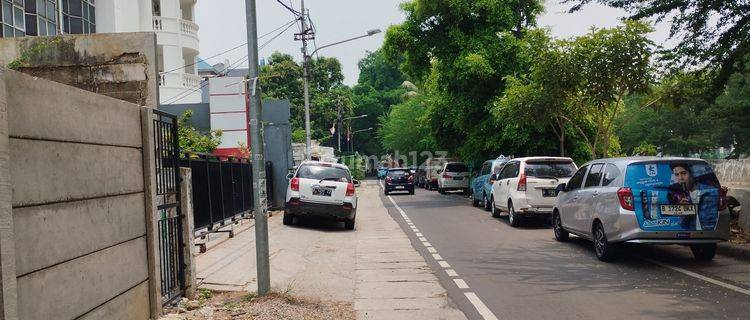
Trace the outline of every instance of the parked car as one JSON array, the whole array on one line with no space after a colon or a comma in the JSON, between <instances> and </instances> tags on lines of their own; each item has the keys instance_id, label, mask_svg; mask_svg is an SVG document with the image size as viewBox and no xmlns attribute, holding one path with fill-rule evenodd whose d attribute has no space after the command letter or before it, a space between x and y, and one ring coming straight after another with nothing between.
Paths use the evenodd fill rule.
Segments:
<instances>
[{"instance_id":1,"label":"parked car","mask_svg":"<svg viewBox=\"0 0 750 320\"><path fill-rule=\"evenodd\" d=\"M689 245L695 258L704 262L713 259L719 242L727 240L730 234L730 215L727 209L726 188L722 188L710 165L701 159L677 158L635 157L631 158L602 159L589 162L582 166L569 181L558 186L559 194L553 215L554 234L557 241L567 241L570 233L593 241L597 258L603 261L611 261L617 257L619 247L622 243L673 244Z\"/></svg>"},{"instance_id":2,"label":"parked car","mask_svg":"<svg viewBox=\"0 0 750 320\"><path fill-rule=\"evenodd\" d=\"M520 226L523 219L536 217L541 218L550 218L557 197L556 188L559 184L567 182L572 175L576 172L577 168L572 158L558 157L528 157L513 159L505 164L499 174L494 177L496 181L492 188L492 195L490 199L492 216L497 218L503 212L507 213L510 225L514 227Z\"/></svg>"},{"instance_id":3,"label":"parked car","mask_svg":"<svg viewBox=\"0 0 750 320\"><path fill-rule=\"evenodd\" d=\"M448 161L444 158L428 158L423 164L425 171L425 178L424 176L425 183L425 188L429 190L438 190L438 179L440 175L439 171L443 168L444 164Z\"/></svg>"},{"instance_id":4,"label":"parked car","mask_svg":"<svg viewBox=\"0 0 750 320\"><path fill-rule=\"evenodd\" d=\"M385 177L388 171L388 168L382 167L377 169L377 178L380 180L385 179Z\"/></svg>"},{"instance_id":5,"label":"parked car","mask_svg":"<svg viewBox=\"0 0 750 320\"><path fill-rule=\"evenodd\" d=\"M414 194L414 176L409 169L405 168L392 168L388 170L385 180L384 190L385 195L389 195L391 192L398 191L403 191L407 192L412 195Z\"/></svg>"},{"instance_id":6,"label":"parked car","mask_svg":"<svg viewBox=\"0 0 750 320\"><path fill-rule=\"evenodd\" d=\"M425 175L426 175L425 167L421 165L417 168L415 175L414 174L415 186L426 188L426 179Z\"/></svg>"},{"instance_id":7,"label":"parked car","mask_svg":"<svg viewBox=\"0 0 750 320\"><path fill-rule=\"evenodd\" d=\"M294 218L298 216L310 216L332 218L338 221L344 221L346 229L353 230L355 226L357 203L358 198L355 189L360 185L359 181L352 179L350 171L345 165L332 163L313 161L304 161L294 173L288 176L289 182L287 192L283 224L290 225L294 223Z\"/></svg>"},{"instance_id":8,"label":"parked car","mask_svg":"<svg viewBox=\"0 0 750 320\"><path fill-rule=\"evenodd\" d=\"M492 187L495 181L490 179L494 173L496 176L501 170L503 165L511 159L501 156L496 159L485 161L472 182L472 197L473 199L472 204L476 207L481 203L483 207L486 211L490 211L491 209L489 200L492 193Z\"/></svg>"},{"instance_id":9,"label":"parked car","mask_svg":"<svg viewBox=\"0 0 750 320\"><path fill-rule=\"evenodd\" d=\"M438 181L438 191L442 194L454 190L460 190L467 195L470 193L469 184L470 175L468 167L466 164L459 162L446 162L439 172Z\"/></svg>"}]
</instances>

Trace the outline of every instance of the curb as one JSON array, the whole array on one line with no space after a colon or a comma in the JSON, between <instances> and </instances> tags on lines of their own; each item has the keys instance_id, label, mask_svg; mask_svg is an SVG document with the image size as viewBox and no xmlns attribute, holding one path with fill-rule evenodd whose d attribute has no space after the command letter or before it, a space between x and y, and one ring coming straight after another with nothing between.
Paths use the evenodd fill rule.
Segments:
<instances>
[{"instance_id":1,"label":"curb","mask_svg":"<svg viewBox=\"0 0 750 320\"><path fill-rule=\"evenodd\" d=\"M721 255L736 258L742 260L750 260L750 246L744 245L739 245L723 242L725 243L719 243L717 249L717 253Z\"/></svg>"}]
</instances>

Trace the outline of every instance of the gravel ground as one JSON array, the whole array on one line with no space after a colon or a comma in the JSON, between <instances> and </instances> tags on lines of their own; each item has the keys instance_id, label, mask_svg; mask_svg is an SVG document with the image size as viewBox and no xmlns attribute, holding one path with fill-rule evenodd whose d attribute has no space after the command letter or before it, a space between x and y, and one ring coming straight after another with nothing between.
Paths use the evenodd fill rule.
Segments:
<instances>
[{"instance_id":1,"label":"gravel ground","mask_svg":"<svg viewBox=\"0 0 750 320\"><path fill-rule=\"evenodd\" d=\"M201 291L199 299L190 301L184 299L179 306L166 311L167 315L160 320L237 320L241 319L268 320L286 319L291 320L327 320L332 319L355 320L356 316L351 303L318 301L309 299L298 298L286 293L272 293L263 297L258 297L253 293L215 293L208 291Z\"/></svg>"},{"instance_id":2,"label":"gravel ground","mask_svg":"<svg viewBox=\"0 0 750 320\"><path fill-rule=\"evenodd\" d=\"M730 242L736 244L750 244L750 232L741 228L737 220L733 220L731 226L731 235Z\"/></svg>"}]
</instances>

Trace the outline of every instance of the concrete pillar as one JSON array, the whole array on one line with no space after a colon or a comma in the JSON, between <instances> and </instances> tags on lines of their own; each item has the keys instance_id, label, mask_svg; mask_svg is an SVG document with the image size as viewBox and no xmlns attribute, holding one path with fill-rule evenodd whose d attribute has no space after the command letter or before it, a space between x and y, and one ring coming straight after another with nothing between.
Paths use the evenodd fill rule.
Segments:
<instances>
[{"instance_id":1,"label":"concrete pillar","mask_svg":"<svg viewBox=\"0 0 750 320\"><path fill-rule=\"evenodd\" d=\"M145 215L147 238L147 245L149 285L149 299L152 319L157 319L161 316L162 310L161 280L160 265L160 251L158 239L158 221L157 198L154 140L153 132L154 128L153 121L153 109L144 106L141 110L141 124L143 165L144 183Z\"/></svg>"},{"instance_id":2,"label":"concrete pillar","mask_svg":"<svg viewBox=\"0 0 750 320\"><path fill-rule=\"evenodd\" d=\"M190 168L180 168L180 175L181 179L180 184L180 202L182 219L182 231L184 243L183 252L185 268L185 296L189 299L195 299L197 288L196 269L194 257L195 257L194 234L194 216L192 198L192 174Z\"/></svg>"},{"instance_id":3,"label":"concrete pillar","mask_svg":"<svg viewBox=\"0 0 750 320\"><path fill-rule=\"evenodd\" d=\"M18 319L17 310L17 291L15 253L14 228L12 214L12 190L10 170L9 133L7 110L7 104L5 80L5 70L0 66L0 287L0 320L14 320Z\"/></svg>"},{"instance_id":4,"label":"concrete pillar","mask_svg":"<svg viewBox=\"0 0 750 320\"><path fill-rule=\"evenodd\" d=\"M140 31L148 32L153 31L153 11L152 0L138 0L140 25Z\"/></svg>"}]
</instances>

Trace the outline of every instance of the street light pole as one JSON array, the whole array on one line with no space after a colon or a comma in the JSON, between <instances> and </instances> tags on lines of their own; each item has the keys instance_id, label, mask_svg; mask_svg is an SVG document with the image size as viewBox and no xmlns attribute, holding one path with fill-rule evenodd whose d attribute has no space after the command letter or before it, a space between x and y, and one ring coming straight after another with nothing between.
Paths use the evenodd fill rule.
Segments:
<instances>
[{"instance_id":1,"label":"street light pole","mask_svg":"<svg viewBox=\"0 0 750 320\"><path fill-rule=\"evenodd\" d=\"M365 129L355 131L351 133L350 141L351 149L352 154L354 151L354 142L353 142L355 134L361 132L370 131L374 129L373 127ZM358 118L363 117L363 116L359 116L361 117L356 117ZM364 115L365 118L367 116L365 115Z\"/></svg>"},{"instance_id":2,"label":"street light pole","mask_svg":"<svg viewBox=\"0 0 750 320\"><path fill-rule=\"evenodd\" d=\"M303 71L304 93L305 115L306 143L307 160L311 160L311 141L310 118L309 79L310 75L309 68L309 61L311 57L320 50L326 48L347 42L371 36L383 32L379 29L374 29L370 30L364 35L344 40L319 47L310 54L307 53L307 41L314 38L314 32L307 29L307 16L304 5L304 0L301 0L301 8L302 32L297 40L301 40L303 43L302 51L303 55Z\"/></svg>"}]
</instances>

